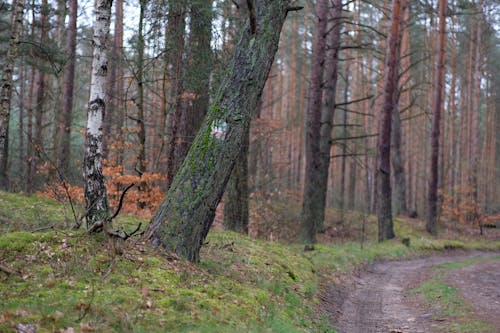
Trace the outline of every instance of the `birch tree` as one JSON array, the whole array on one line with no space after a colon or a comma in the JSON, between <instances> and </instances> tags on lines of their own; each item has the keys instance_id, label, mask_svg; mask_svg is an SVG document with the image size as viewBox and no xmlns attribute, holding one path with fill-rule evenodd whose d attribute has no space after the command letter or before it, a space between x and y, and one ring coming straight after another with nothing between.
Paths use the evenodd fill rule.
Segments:
<instances>
[{"instance_id":1,"label":"birch tree","mask_svg":"<svg viewBox=\"0 0 500 333\"><path fill-rule=\"evenodd\" d=\"M103 137L102 126L106 103L105 92L107 68L108 64L107 57L108 41L110 24L112 0L96 0L95 5L95 19L93 27L93 47L94 45L90 90L90 95L88 107L84 163L84 191L85 195L87 228L89 232L97 232L102 230L104 223L108 223L109 215L108 204L104 178L102 171L103 149Z\"/></svg>"}]
</instances>

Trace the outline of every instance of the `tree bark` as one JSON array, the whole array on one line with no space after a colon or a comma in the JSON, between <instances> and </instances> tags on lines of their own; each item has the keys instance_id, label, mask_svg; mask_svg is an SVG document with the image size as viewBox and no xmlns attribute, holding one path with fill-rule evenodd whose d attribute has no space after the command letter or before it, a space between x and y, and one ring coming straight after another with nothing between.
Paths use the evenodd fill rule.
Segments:
<instances>
[{"instance_id":1,"label":"tree bark","mask_svg":"<svg viewBox=\"0 0 500 333\"><path fill-rule=\"evenodd\" d=\"M63 175L68 176L71 150L71 135L72 117L73 99L74 83L76 59L76 43L77 25L78 5L77 0L69 0L69 18L67 30L66 53L67 54L65 74L64 78L62 119L59 131L61 138L59 141L57 157L57 164L60 171Z\"/></svg>"},{"instance_id":2,"label":"tree bark","mask_svg":"<svg viewBox=\"0 0 500 333\"><path fill-rule=\"evenodd\" d=\"M45 112L44 107L47 96L47 76L44 67L47 60L41 59L40 69L38 70L38 74L36 86L36 93L34 113L35 123L33 142L34 151L33 160L33 166L35 170L38 170L42 162L42 155L44 152L44 137L43 133L44 127L43 121ZM42 0L41 4L40 19L40 41L41 45L47 45L48 41L49 21L50 8L47 0ZM38 187L42 182L43 173L34 173L34 188Z\"/></svg>"},{"instance_id":3,"label":"tree bark","mask_svg":"<svg viewBox=\"0 0 500 333\"><path fill-rule=\"evenodd\" d=\"M93 54L91 79L89 105L88 103L87 127L84 162L84 178L85 186L84 190L86 206L86 213L87 229L90 231L101 231L105 223L108 223L109 214L107 196L102 170L103 148L103 137L102 128L106 102L105 90L107 69L108 64L107 57L108 42L111 13L112 0L96 0L95 5L95 19L93 29L94 33L93 40L94 49Z\"/></svg>"},{"instance_id":4,"label":"tree bark","mask_svg":"<svg viewBox=\"0 0 500 333\"><path fill-rule=\"evenodd\" d=\"M139 170L140 174L146 172L146 131L144 109L144 52L145 44L143 30L145 9L146 11L147 0L140 0L140 12L139 16L138 39L137 50L138 54L136 79L137 87L137 99L135 102L138 113L137 117L139 149L136 162L136 169ZM144 183L139 186L140 191L144 191Z\"/></svg>"},{"instance_id":5,"label":"tree bark","mask_svg":"<svg viewBox=\"0 0 500 333\"><path fill-rule=\"evenodd\" d=\"M347 110L343 110L342 119L342 135L343 139L341 143L342 144L341 153L341 173L339 202L340 220L343 224L345 215L345 205L346 201L345 198L346 180L347 140L348 133L347 128L348 117ZM344 97L344 103L348 103L349 94L350 76L350 64L349 60L346 60L345 64L344 79L345 83L344 88L343 99ZM350 58L346 53L346 59Z\"/></svg>"},{"instance_id":6,"label":"tree bark","mask_svg":"<svg viewBox=\"0 0 500 333\"><path fill-rule=\"evenodd\" d=\"M316 242L316 233L322 225L324 216L320 208L321 195L316 186L322 181L319 175L320 153L320 149L319 144L320 140L321 118L322 87L326 49L326 34L328 14L328 0L317 0L315 9L316 13L315 27L313 41L313 48L308 97L307 103L306 124L305 153L305 172L302 215L301 218L301 233L302 241L310 244Z\"/></svg>"},{"instance_id":7,"label":"tree bark","mask_svg":"<svg viewBox=\"0 0 500 333\"><path fill-rule=\"evenodd\" d=\"M392 114L396 108L397 98L396 90L397 92L399 58L398 53L399 49L402 7L401 0L392 0L392 10L391 25L388 38L388 44L385 63L385 77L384 86L383 107L380 118L378 141L377 182L377 207L378 229L378 238L379 242L395 237L392 218L392 200L390 159L391 151L391 130Z\"/></svg>"},{"instance_id":8,"label":"tree bark","mask_svg":"<svg viewBox=\"0 0 500 333\"><path fill-rule=\"evenodd\" d=\"M13 81L13 74L15 62L17 57L19 40L22 31L25 0L16 0L13 4L11 26L11 30L9 44L6 57L3 63L3 67L1 80L0 105L0 189L6 190L8 187L8 172L9 124L12 101Z\"/></svg>"},{"instance_id":9,"label":"tree bark","mask_svg":"<svg viewBox=\"0 0 500 333\"><path fill-rule=\"evenodd\" d=\"M236 48L232 63L228 68L228 75L212 105L202 127L189 151L166 196L153 218L145 236L156 246L162 246L167 250L194 262L199 261L199 251L213 221L216 207L220 200L236 160L240 153L244 135L248 129L252 115L256 109L277 49L281 29L288 11L289 0L255 0L257 26L255 34L251 34L249 27L247 26ZM211 134L213 127L224 125L223 135L219 138Z\"/></svg>"},{"instance_id":10,"label":"tree bark","mask_svg":"<svg viewBox=\"0 0 500 333\"><path fill-rule=\"evenodd\" d=\"M446 16L447 0L439 0L439 18L440 16L439 29L438 54L436 66L435 89L433 103L433 119L432 124L431 149L430 174L428 186L427 205L427 209L426 230L433 235L437 235L438 231L437 226L438 183L438 162L439 152L441 111L442 107L442 99L444 87L445 62L446 40Z\"/></svg>"},{"instance_id":11,"label":"tree bark","mask_svg":"<svg viewBox=\"0 0 500 333\"><path fill-rule=\"evenodd\" d=\"M392 169L394 173L394 193L392 206L393 208L393 215L405 214L407 213L406 198L406 188L404 164L402 150L402 130L400 112L398 107L395 107L393 111L392 118L391 141L392 146L391 149L391 155Z\"/></svg>"},{"instance_id":12,"label":"tree bark","mask_svg":"<svg viewBox=\"0 0 500 333\"><path fill-rule=\"evenodd\" d=\"M186 13L184 1L172 0L169 3L169 9L166 36L168 57L167 61L169 70L170 90L167 105L168 110L167 119L166 161L166 189L170 187L178 167L176 167L175 152L178 141L178 129L181 119L181 101L182 85L183 57L185 45L185 25Z\"/></svg>"},{"instance_id":13,"label":"tree bark","mask_svg":"<svg viewBox=\"0 0 500 333\"><path fill-rule=\"evenodd\" d=\"M104 158L109 158L109 146L111 138L115 137L115 141L120 142L123 138L122 130L124 113L123 96L123 70L122 66L123 32L123 0L117 0L115 3L115 25L112 45L110 55L110 59L108 67L109 72L106 90L107 103L103 123L103 154ZM123 152L123 147L118 143L116 153L116 164L121 164ZM117 130L113 132L113 124Z\"/></svg>"},{"instance_id":14,"label":"tree bark","mask_svg":"<svg viewBox=\"0 0 500 333\"><path fill-rule=\"evenodd\" d=\"M224 219L223 223L225 229L245 234L248 234L249 216L249 197L248 174L248 156L249 134L249 128L246 133L243 134L243 139L241 152L236 162L225 190L224 209Z\"/></svg>"}]
</instances>

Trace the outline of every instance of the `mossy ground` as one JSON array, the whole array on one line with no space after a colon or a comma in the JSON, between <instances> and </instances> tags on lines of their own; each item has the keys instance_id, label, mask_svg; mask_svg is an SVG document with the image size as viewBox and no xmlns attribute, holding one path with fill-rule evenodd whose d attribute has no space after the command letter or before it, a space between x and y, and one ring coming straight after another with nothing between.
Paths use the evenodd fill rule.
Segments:
<instances>
[{"instance_id":1,"label":"mossy ground","mask_svg":"<svg viewBox=\"0 0 500 333\"><path fill-rule=\"evenodd\" d=\"M0 272L0 332L14 332L17 324L34 324L38 332L57 332L72 328L76 331L119 332L334 332L327 318L318 311L318 290L321 281L337 272L346 273L358 265L381 258L395 258L419 254L422 250L447 248L451 243L454 247L469 247L470 243L427 239L405 222L397 222L396 227L402 235L411 234L412 240L409 248L397 240L381 243L366 242L361 250L360 243L348 242L340 245L319 244L314 251L303 252L303 245L254 240L231 232L211 231L202 252L200 264L194 265L149 247L138 238L133 238L124 244L109 241L104 235L88 235L84 232L67 229L73 222L64 215L64 209L58 202L34 196L30 197L0 193L0 264L20 272L20 276L10 275ZM141 221L132 217L122 217L117 222L118 226L131 230ZM500 247L498 243L478 243L477 247ZM43 231L32 231L48 226L53 227Z\"/></svg>"}]
</instances>

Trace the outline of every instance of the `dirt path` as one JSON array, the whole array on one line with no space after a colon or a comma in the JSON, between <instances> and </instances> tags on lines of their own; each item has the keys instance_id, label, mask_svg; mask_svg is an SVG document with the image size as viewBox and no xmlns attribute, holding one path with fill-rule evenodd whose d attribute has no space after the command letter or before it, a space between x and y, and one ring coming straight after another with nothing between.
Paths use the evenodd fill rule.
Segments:
<instances>
[{"instance_id":1,"label":"dirt path","mask_svg":"<svg viewBox=\"0 0 500 333\"><path fill-rule=\"evenodd\" d=\"M372 265L364 270L352 281L345 286L330 290L327 294L328 311L336 328L339 333L397 333L438 332L439 318L433 318L429 310L416 303L415 298L407 297L403 291L412 288L430 276L431 272L430 268L435 265L478 257L489 256L494 256L495 253L474 252L465 254L448 254L404 261L383 262ZM500 278L497 271L491 271L491 267L499 266L498 262L494 265L483 265L484 269L477 271L470 269L470 276L461 275L461 271L469 267L453 272L462 278L452 277L458 288L464 287L464 297L468 300L467 295L475 300L469 302L475 307L479 313L486 313L485 318L492 318L498 316L500 296ZM479 299L480 293L468 287L473 286L484 290L485 299ZM332 299L333 297L338 301L339 297L345 299L342 305Z\"/></svg>"}]
</instances>

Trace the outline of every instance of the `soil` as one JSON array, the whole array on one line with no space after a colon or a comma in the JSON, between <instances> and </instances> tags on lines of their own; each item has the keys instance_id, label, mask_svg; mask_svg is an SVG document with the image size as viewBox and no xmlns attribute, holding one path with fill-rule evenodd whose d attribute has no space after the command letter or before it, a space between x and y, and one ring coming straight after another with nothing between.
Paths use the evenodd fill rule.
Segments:
<instances>
[{"instance_id":1,"label":"soil","mask_svg":"<svg viewBox=\"0 0 500 333\"><path fill-rule=\"evenodd\" d=\"M343 283L327 288L322 296L325 308L338 333L436 333L441 332L439 328L447 318L443 318L441 314L433 313L431 309L417 298L410 295L406 291L415 287L432 276L431 268L435 265L478 257L498 256L499 252L480 252L458 253L454 252L422 258L409 260L380 262L367 267L345 279ZM492 323L495 327L500 328L499 314L500 304L500 266L497 261L485 261L480 263L449 271L449 283L459 288L465 301L472 306L477 317Z\"/></svg>"}]
</instances>

